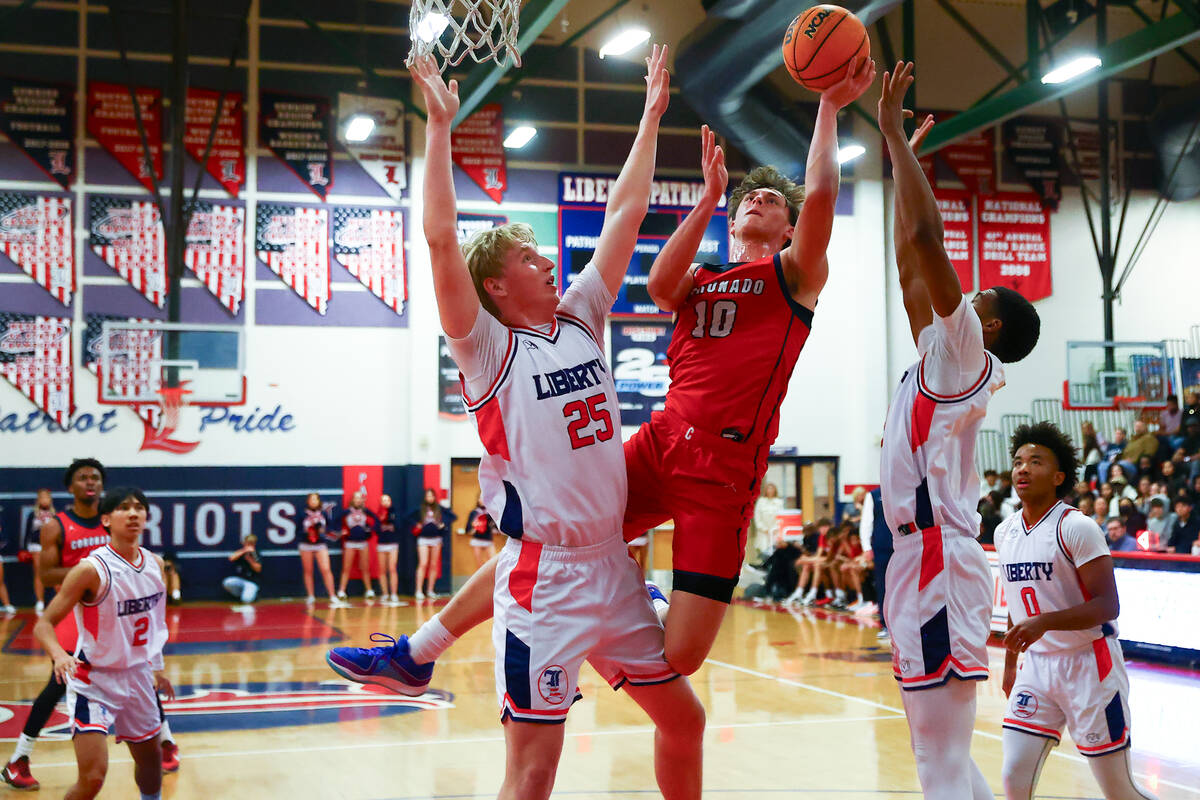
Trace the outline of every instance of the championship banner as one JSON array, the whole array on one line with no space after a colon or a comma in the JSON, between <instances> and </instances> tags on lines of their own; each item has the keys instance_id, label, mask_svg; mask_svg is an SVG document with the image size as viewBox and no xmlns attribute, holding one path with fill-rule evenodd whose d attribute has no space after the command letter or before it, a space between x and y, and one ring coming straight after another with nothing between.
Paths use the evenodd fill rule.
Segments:
<instances>
[{"instance_id":1,"label":"championship banner","mask_svg":"<svg viewBox=\"0 0 1200 800\"><path fill-rule=\"evenodd\" d=\"M232 197L237 198L245 179L244 118L243 96L239 93L189 87L187 91L184 144L186 152L199 163L203 158L214 116L222 96L221 113L205 168L209 175L219 182Z\"/></svg>"},{"instance_id":2,"label":"championship banner","mask_svg":"<svg viewBox=\"0 0 1200 800\"><path fill-rule=\"evenodd\" d=\"M668 322L611 320L610 325L610 358L619 404L621 424L628 426L649 422L652 411L663 409L670 382L667 352L673 331L673 324Z\"/></svg>"},{"instance_id":3,"label":"championship banner","mask_svg":"<svg viewBox=\"0 0 1200 800\"><path fill-rule=\"evenodd\" d=\"M501 203L507 187L506 156L503 144L503 119L502 106L497 103L483 105L480 110L465 119L451 133L452 160L461 169L496 203Z\"/></svg>"},{"instance_id":4,"label":"championship banner","mask_svg":"<svg viewBox=\"0 0 1200 800\"><path fill-rule=\"evenodd\" d=\"M648 212L641 226L631 262L611 312L615 315L663 315L648 295L647 286L651 265L666 242L700 198L704 190L703 180L656 180L652 182ZM559 255L560 285L567 286L591 261L602 229L606 204L616 177L590 174L559 173ZM728 237L726 200L723 196L717 211L713 214L694 261L719 264L728 262Z\"/></svg>"},{"instance_id":5,"label":"championship banner","mask_svg":"<svg viewBox=\"0 0 1200 800\"><path fill-rule=\"evenodd\" d=\"M199 201L193 210L186 236L185 264L201 281L231 315L236 316L244 299L245 285L244 208L225 206Z\"/></svg>"},{"instance_id":6,"label":"championship banner","mask_svg":"<svg viewBox=\"0 0 1200 800\"><path fill-rule=\"evenodd\" d=\"M369 208L355 208L337 207L333 213L333 257L377 297L398 314L402 314L407 296L404 243L403 217L401 212Z\"/></svg>"},{"instance_id":7,"label":"championship banner","mask_svg":"<svg viewBox=\"0 0 1200 800\"><path fill-rule=\"evenodd\" d=\"M53 180L66 190L72 184L75 170L75 160L73 146L75 135L75 110L74 87L69 85L0 77L0 131L31 159Z\"/></svg>"},{"instance_id":8,"label":"championship banner","mask_svg":"<svg viewBox=\"0 0 1200 800\"><path fill-rule=\"evenodd\" d=\"M980 286L1004 285L1018 292L1032 302L1052 295L1050 252L1050 231L1049 212L1043 208L1039 197L1034 194L1005 193L979 198Z\"/></svg>"},{"instance_id":9,"label":"championship banner","mask_svg":"<svg viewBox=\"0 0 1200 800\"><path fill-rule=\"evenodd\" d=\"M978 195L990 195L996 190L996 173L993 128L986 128L970 134L941 149L937 154L952 170L960 182L964 184L970 193Z\"/></svg>"},{"instance_id":10,"label":"championship banner","mask_svg":"<svg viewBox=\"0 0 1200 800\"><path fill-rule=\"evenodd\" d=\"M0 314L0 374L60 426L67 426L74 411L73 390L71 319L17 314Z\"/></svg>"},{"instance_id":11,"label":"championship banner","mask_svg":"<svg viewBox=\"0 0 1200 800\"><path fill-rule=\"evenodd\" d=\"M65 305L70 305L75 287L71 202L69 198L44 196L12 192L0 193L0 249L29 276Z\"/></svg>"},{"instance_id":12,"label":"championship banner","mask_svg":"<svg viewBox=\"0 0 1200 800\"><path fill-rule=\"evenodd\" d=\"M457 364L453 358L444 335L438 335L438 405L439 417L460 420L465 419L468 414L462 392L462 386L459 378L460 372Z\"/></svg>"},{"instance_id":13,"label":"championship banner","mask_svg":"<svg viewBox=\"0 0 1200 800\"><path fill-rule=\"evenodd\" d=\"M145 156L129 91L125 85L99 82L91 82L88 88L87 111L87 131L123 166L149 190L153 192L153 183L146 169ZM160 90L148 87L136 87L142 124L145 131L155 178L162 179L162 94Z\"/></svg>"},{"instance_id":14,"label":"championship banner","mask_svg":"<svg viewBox=\"0 0 1200 800\"><path fill-rule=\"evenodd\" d=\"M333 181L333 159L332 114L328 99L265 91L260 93L259 141L268 148L282 161L321 199L325 200Z\"/></svg>"},{"instance_id":15,"label":"championship banner","mask_svg":"<svg viewBox=\"0 0 1200 800\"><path fill-rule=\"evenodd\" d=\"M328 241L328 214L327 210L274 204L258 204L256 216L256 256L320 314L325 315L331 292Z\"/></svg>"},{"instance_id":16,"label":"championship banner","mask_svg":"<svg viewBox=\"0 0 1200 800\"><path fill-rule=\"evenodd\" d=\"M396 100L343 93L338 94L338 120L339 142L368 174L394 200L399 201L407 184L406 173L405 117L403 104ZM375 125L370 136L365 142L348 142L344 136L345 127L349 119L356 114L366 114L374 120Z\"/></svg>"},{"instance_id":17,"label":"championship banner","mask_svg":"<svg viewBox=\"0 0 1200 800\"><path fill-rule=\"evenodd\" d=\"M967 191L936 188L934 194L944 225L944 233L943 242L945 250L957 273L964 292L968 293L974 290L973 270L974 238L973 226L974 209L971 193Z\"/></svg>"},{"instance_id":18,"label":"championship banner","mask_svg":"<svg viewBox=\"0 0 1200 800\"><path fill-rule=\"evenodd\" d=\"M1052 210L1056 210L1062 197L1061 183L1062 161L1061 154L1062 130L1055 120L1030 117L1017 117L1003 123L1003 136L1004 152L1007 159L1019 172L1021 176L1041 199L1044 206Z\"/></svg>"},{"instance_id":19,"label":"championship banner","mask_svg":"<svg viewBox=\"0 0 1200 800\"><path fill-rule=\"evenodd\" d=\"M89 243L95 253L148 300L160 309L164 307L167 290L164 235L157 208L153 202L113 197L90 196L88 214Z\"/></svg>"},{"instance_id":20,"label":"championship banner","mask_svg":"<svg viewBox=\"0 0 1200 800\"><path fill-rule=\"evenodd\" d=\"M460 245L465 243L480 232L509 223L509 217L502 215L490 215L460 212L457 215L457 237Z\"/></svg>"}]
</instances>

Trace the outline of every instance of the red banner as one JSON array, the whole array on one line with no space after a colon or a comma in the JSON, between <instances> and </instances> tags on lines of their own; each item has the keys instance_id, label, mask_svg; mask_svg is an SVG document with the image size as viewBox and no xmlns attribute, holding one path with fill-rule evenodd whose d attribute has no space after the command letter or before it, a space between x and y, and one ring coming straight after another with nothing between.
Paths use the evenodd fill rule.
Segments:
<instances>
[{"instance_id":1,"label":"red banner","mask_svg":"<svg viewBox=\"0 0 1200 800\"><path fill-rule=\"evenodd\" d=\"M501 203L507 187L506 158L503 142L503 121L502 106L497 103L483 105L480 110L463 120L451 135L452 160L497 203Z\"/></svg>"},{"instance_id":2,"label":"red banner","mask_svg":"<svg viewBox=\"0 0 1200 800\"><path fill-rule=\"evenodd\" d=\"M206 167L208 174L220 183L231 196L236 198L245 179L244 118L243 96L239 93L225 91L220 115ZM198 88L188 88L184 142L187 153L199 163L203 158L213 119L222 93L214 90Z\"/></svg>"},{"instance_id":3,"label":"red banner","mask_svg":"<svg viewBox=\"0 0 1200 800\"><path fill-rule=\"evenodd\" d=\"M153 185L146 168L144 152L128 88L122 84L93 82L89 85L87 107L87 130L105 149L150 191ZM136 90L142 123L145 130L155 177L162 180L162 95L159 89L139 86Z\"/></svg>"},{"instance_id":4,"label":"red banner","mask_svg":"<svg viewBox=\"0 0 1200 800\"><path fill-rule=\"evenodd\" d=\"M957 273L964 292L974 291L973 270L974 237L973 228L974 207L971 193L966 191L943 189L938 188L933 191L944 223L944 248Z\"/></svg>"},{"instance_id":5,"label":"red banner","mask_svg":"<svg viewBox=\"0 0 1200 800\"><path fill-rule=\"evenodd\" d=\"M6 192L0 194L0 249L26 273L64 305L70 305L75 287L71 202L70 198Z\"/></svg>"},{"instance_id":6,"label":"red banner","mask_svg":"<svg viewBox=\"0 0 1200 800\"><path fill-rule=\"evenodd\" d=\"M71 320L66 318L35 316L19 314L0 314L0 374L58 424L66 428L74 411L72 359Z\"/></svg>"},{"instance_id":7,"label":"red banner","mask_svg":"<svg viewBox=\"0 0 1200 800\"><path fill-rule=\"evenodd\" d=\"M995 191L996 177L994 133L992 128L987 128L971 134L941 149L938 154L953 171L970 193L988 195Z\"/></svg>"},{"instance_id":8,"label":"red banner","mask_svg":"<svg viewBox=\"0 0 1200 800\"><path fill-rule=\"evenodd\" d=\"M1007 193L979 198L980 286L987 287L1002 285L1014 289L1032 302L1052 295L1050 251L1051 239L1049 212L1043 208L1039 196L1031 193Z\"/></svg>"}]
</instances>

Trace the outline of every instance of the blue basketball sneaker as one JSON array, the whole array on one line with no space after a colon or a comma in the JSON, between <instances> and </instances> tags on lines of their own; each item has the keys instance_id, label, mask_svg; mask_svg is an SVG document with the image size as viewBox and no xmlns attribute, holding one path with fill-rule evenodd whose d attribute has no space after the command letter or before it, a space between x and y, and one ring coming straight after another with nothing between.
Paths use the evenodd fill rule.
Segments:
<instances>
[{"instance_id":1,"label":"blue basketball sneaker","mask_svg":"<svg viewBox=\"0 0 1200 800\"><path fill-rule=\"evenodd\" d=\"M652 602L656 601L660 601L665 604L669 604L668 599L659 587L654 583L647 581L645 585Z\"/></svg>"},{"instance_id":2,"label":"blue basketball sneaker","mask_svg":"<svg viewBox=\"0 0 1200 800\"><path fill-rule=\"evenodd\" d=\"M326 661L333 670L344 678L358 683L379 685L408 696L419 696L425 692L431 680L434 663L418 664L409 655L408 637L403 635L396 639L383 633L372 633L371 641L391 643L384 646L368 648L342 647L332 649L327 653Z\"/></svg>"}]
</instances>

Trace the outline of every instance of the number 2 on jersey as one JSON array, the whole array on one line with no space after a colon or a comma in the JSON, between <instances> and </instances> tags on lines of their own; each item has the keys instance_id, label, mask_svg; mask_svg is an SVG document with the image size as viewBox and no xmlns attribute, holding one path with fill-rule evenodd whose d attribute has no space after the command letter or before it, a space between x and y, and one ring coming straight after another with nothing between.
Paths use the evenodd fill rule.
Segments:
<instances>
[{"instance_id":1,"label":"number 2 on jersey","mask_svg":"<svg viewBox=\"0 0 1200 800\"><path fill-rule=\"evenodd\" d=\"M606 441L612 438L614 430L610 413L602 405L606 396L602 393L589 397L585 400L574 400L563 407L563 416L569 420L567 428L573 451L588 446L598 441ZM592 422L600 423L600 428L591 433L580 432Z\"/></svg>"},{"instance_id":2,"label":"number 2 on jersey","mask_svg":"<svg viewBox=\"0 0 1200 800\"><path fill-rule=\"evenodd\" d=\"M708 301L701 301L696 304L697 323L691 333L694 338L704 338L706 334L712 338L723 338L729 336L732 331L737 310L737 302L730 300L719 300L712 303L710 318Z\"/></svg>"},{"instance_id":3,"label":"number 2 on jersey","mask_svg":"<svg viewBox=\"0 0 1200 800\"><path fill-rule=\"evenodd\" d=\"M1040 615L1040 607L1033 587L1023 587L1020 593L1027 615L1030 617Z\"/></svg>"},{"instance_id":4,"label":"number 2 on jersey","mask_svg":"<svg viewBox=\"0 0 1200 800\"><path fill-rule=\"evenodd\" d=\"M149 616L143 616L136 620L134 626L134 635L131 644L134 646L143 646L148 643L148 639L147 635L149 626Z\"/></svg>"}]
</instances>

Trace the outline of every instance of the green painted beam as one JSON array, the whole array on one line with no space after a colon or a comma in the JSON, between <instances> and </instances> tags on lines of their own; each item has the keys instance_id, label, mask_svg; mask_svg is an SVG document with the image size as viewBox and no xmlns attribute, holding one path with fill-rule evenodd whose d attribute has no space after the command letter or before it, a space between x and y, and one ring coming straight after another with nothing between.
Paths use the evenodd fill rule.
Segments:
<instances>
[{"instance_id":1,"label":"green painted beam","mask_svg":"<svg viewBox=\"0 0 1200 800\"><path fill-rule=\"evenodd\" d=\"M1200 27L1188 14L1180 13L1110 43L1098 54L1103 63L1101 67L1066 83L1054 85L1041 84L1040 78L1029 81L1001 95L992 98L934 127L921 150L922 156L931 153L959 138L1012 117L1032 106L1069 95L1084 87L1113 76L1158 55L1200 38Z\"/></svg>"},{"instance_id":2,"label":"green painted beam","mask_svg":"<svg viewBox=\"0 0 1200 800\"><path fill-rule=\"evenodd\" d=\"M1195 71L1200 72L1200 63L1181 48L1175 54L1191 66ZM1126 7L1142 20L1144 24L1149 25L1154 24L1154 20L1148 15L1135 5L1132 4Z\"/></svg>"},{"instance_id":3,"label":"green painted beam","mask_svg":"<svg viewBox=\"0 0 1200 800\"><path fill-rule=\"evenodd\" d=\"M1019 71L991 41L968 21L959 11L950 4L949 0L934 0L942 9L976 44L1011 76L1019 80L1022 76Z\"/></svg>"},{"instance_id":4,"label":"green painted beam","mask_svg":"<svg viewBox=\"0 0 1200 800\"><path fill-rule=\"evenodd\" d=\"M511 57L503 66L490 62L476 65L460 84L460 110L454 121L454 126L472 114L483 102L512 66ZM527 0L520 14L517 46L518 52L525 53L541 33L567 4L570 0Z\"/></svg>"}]
</instances>

